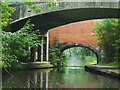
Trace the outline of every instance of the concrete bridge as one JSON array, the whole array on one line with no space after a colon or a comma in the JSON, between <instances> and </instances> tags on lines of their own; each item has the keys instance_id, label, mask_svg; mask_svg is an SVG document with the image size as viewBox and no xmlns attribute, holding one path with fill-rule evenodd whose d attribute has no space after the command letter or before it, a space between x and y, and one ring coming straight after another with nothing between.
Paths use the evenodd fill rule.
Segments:
<instances>
[{"instance_id":1,"label":"concrete bridge","mask_svg":"<svg viewBox=\"0 0 120 90\"><path fill-rule=\"evenodd\" d=\"M11 24L8 29L8 31L14 32L18 30L23 27L23 26L29 18L30 20L31 18L31 22L36 25L35 26L33 30L38 30L43 34L42 39L44 39L45 35L47 32L47 31L51 29L59 26L64 25L75 22L87 20L94 19L111 18L120 18L119 14L118 16L119 10L119 5L118 0L117 0L113 2L69 2L62 0L62 2L58 2L58 6L52 9L47 7L46 8L46 3L38 3L38 6L44 9L42 13L36 13L29 10L26 4L14 4L10 6L16 7L17 10L16 11L12 16L14 20ZM49 38L49 34L47 34L47 43L46 50L47 50L46 57L47 62L48 60L48 54L49 42L48 44ZM42 42L41 49L41 61L43 61L43 44Z\"/></svg>"},{"instance_id":2,"label":"concrete bridge","mask_svg":"<svg viewBox=\"0 0 120 90\"><path fill-rule=\"evenodd\" d=\"M63 2L58 2L58 6L53 8L53 9L47 7L45 2L43 3L38 3L38 7L40 7L44 10L40 13L37 13L30 10L26 4L13 4L10 6L15 7L16 7L16 11L17 12L13 13L12 17L14 21L11 24L11 31L14 31L12 32L19 30L25 23L28 19L31 19L31 22L35 24L34 30L35 30L39 29L41 32L45 32L52 28L71 23L81 21L92 19L110 18L117 18L120 16L118 15L119 9L119 3L117 2L64 2L64 0L61 1ZM119 0L115 0L117 1Z\"/></svg>"}]
</instances>

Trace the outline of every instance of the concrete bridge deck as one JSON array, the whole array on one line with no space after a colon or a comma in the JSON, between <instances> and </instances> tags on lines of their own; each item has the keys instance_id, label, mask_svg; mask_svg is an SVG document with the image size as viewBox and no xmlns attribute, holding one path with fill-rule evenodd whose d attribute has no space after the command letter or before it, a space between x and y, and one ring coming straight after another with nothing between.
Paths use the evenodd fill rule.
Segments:
<instances>
[{"instance_id":1,"label":"concrete bridge deck","mask_svg":"<svg viewBox=\"0 0 120 90\"><path fill-rule=\"evenodd\" d=\"M35 24L34 30L40 29L39 30L42 32L46 32L50 29L56 27L67 24L80 21L92 19L109 18L116 18L120 17L118 14L119 12L119 4L116 0L113 2L70 2L62 0L62 2L58 2L58 4L55 8L54 6L53 9L46 6L47 3L38 3L38 7L42 8L43 10L42 12L38 13L31 11L26 4L13 4L10 6L16 7L16 12L13 13L12 17L14 21L12 22L10 27L11 27L10 31L14 31L12 32L19 30L25 23L28 19L31 19L31 22Z\"/></svg>"},{"instance_id":2,"label":"concrete bridge deck","mask_svg":"<svg viewBox=\"0 0 120 90\"><path fill-rule=\"evenodd\" d=\"M91 2L90 2L91 0L83 1L76 0L72 1L66 0L60 0L60 1L58 0L57 2L57 6L53 7L54 8L47 7L47 3L46 0L41 0L41 2L37 2L38 7L41 8L42 8L42 12L36 12L32 11L29 7L28 9L28 5L21 3L20 2L16 4L12 4L9 6L16 7L16 10L12 16L12 17L14 21L18 21L22 19L26 18L40 14L41 14L57 11L70 9L85 8L119 8L119 0L114 0L113 2L109 2L105 1L106 2L99 2L102 0L94 0L96 1L92 0L93 1Z\"/></svg>"}]
</instances>

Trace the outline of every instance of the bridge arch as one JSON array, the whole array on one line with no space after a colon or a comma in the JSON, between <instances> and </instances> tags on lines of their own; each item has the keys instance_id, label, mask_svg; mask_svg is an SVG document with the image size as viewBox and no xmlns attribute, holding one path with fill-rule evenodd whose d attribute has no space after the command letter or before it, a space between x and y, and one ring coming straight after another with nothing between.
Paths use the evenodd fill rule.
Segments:
<instances>
[{"instance_id":1,"label":"bridge arch","mask_svg":"<svg viewBox=\"0 0 120 90\"><path fill-rule=\"evenodd\" d=\"M97 58L97 63L101 62L100 61L100 55L97 50L93 47L87 44L81 43L68 43L66 44L65 44L59 47L59 49L61 53L61 55L63 51L69 48L76 47L82 47L87 48L93 52L93 54L94 52Z\"/></svg>"}]
</instances>

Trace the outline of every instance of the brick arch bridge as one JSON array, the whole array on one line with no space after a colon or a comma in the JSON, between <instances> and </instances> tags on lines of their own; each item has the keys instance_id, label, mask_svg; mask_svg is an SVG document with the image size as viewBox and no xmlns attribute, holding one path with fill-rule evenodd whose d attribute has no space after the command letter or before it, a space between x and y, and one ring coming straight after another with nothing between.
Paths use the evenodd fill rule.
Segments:
<instances>
[{"instance_id":1,"label":"brick arch bridge","mask_svg":"<svg viewBox=\"0 0 120 90\"><path fill-rule=\"evenodd\" d=\"M98 48L98 46L94 44L96 43L95 39L96 40L94 36L93 36L90 34L94 32L93 28L94 26L94 22L97 20L85 20L87 21L76 22L78 23L73 23L57 27L57 28L50 29L49 32L49 39L50 47L52 47L56 42L60 42L63 43L59 48L61 52L61 53L65 50L72 47L82 47L87 48L95 53L95 54L97 58L97 64L100 60L100 54L98 53L96 48Z\"/></svg>"},{"instance_id":2,"label":"brick arch bridge","mask_svg":"<svg viewBox=\"0 0 120 90\"><path fill-rule=\"evenodd\" d=\"M100 55L95 48L87 44L79 43L68 43L66 44L65 44L59 47L59 49L61 53L61 55L63 51L70 48L75 47L82 47L87 48L93 52L93 54L94 52L97 58L97 63L100 62Z\"/></svg>"}]
</instances>

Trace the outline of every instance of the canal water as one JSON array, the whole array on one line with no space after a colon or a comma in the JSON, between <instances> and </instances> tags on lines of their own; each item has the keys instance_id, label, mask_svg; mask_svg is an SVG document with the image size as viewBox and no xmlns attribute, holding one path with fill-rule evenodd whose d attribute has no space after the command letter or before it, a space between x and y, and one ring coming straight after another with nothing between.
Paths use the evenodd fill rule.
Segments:
<instances>
[{"instance_id":1,"label":"canal water","mask_svg":"<svg viewBox=\"0 0 120 90\"><path fill-rule=\"evenodd\" d=\"M19 71L15 71L9 72L12 74L6 73L8 72L3 72L3 76L2 77L3 81L2 84L2 88L118 88L120 84L120 81L116 79L108 77L98 75L88 72L87 73L84 69L84 67L64 67L66 68L62 68L58 69L57 68L45 69L39 69L33 70Z\"/></svg>"},{"instance_id":2,"label":"canal water","mask_svg":"<svg viewBox=\"0 0 120 90\"><path fill-rule=\"evenodd\" d=\"M63 53L65 57L66 56L67 63L66 65L67 67L56 69L58 68L42 69L27 70L23 71L12 71L8 73L7 72L3 72L2 79L3 79L2 86L4 88L118 88L120 85L120 80L113 78L102 76L88 72L87 73L84 69L85 64L88 63L96 63L97 60L95 56L90 53L92 52L86 51L84 54L85 48L84 50L80 48L72 48L67 50ZM91 54L91 56L85 56L86 52L90 54Z\"/></svg>"}]
</instances>

